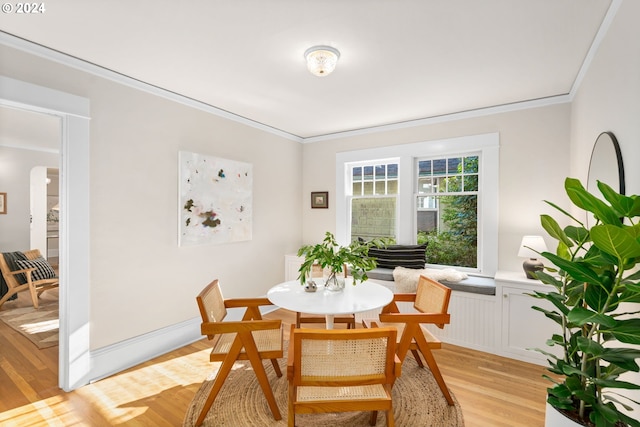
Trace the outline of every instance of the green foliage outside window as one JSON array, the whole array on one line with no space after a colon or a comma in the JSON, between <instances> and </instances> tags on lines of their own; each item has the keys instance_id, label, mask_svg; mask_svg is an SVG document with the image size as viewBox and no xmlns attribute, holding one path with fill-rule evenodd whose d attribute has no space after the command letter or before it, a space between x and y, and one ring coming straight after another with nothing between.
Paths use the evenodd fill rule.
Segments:
<instances>
[{"instance_id":1,"label":"green foliage outside window","mask_svg":"<svg viewBox=\"0 0 640 427\"><path fill-rule=\"evenodd\" d=\"M426 254L428 263L473 268L477 268L477 195L449 195L445 196L438 196L442 226L439 230L427 231L419 231L417 238L418 244L427 243ZM457 165L457 172L462 174L464 165L464 173L470 172L474 175L453 176L440 180L439 185L448 189L449 194L466 190L477 190L478 157L467 157Z\"/></svg>"}]
</instances>

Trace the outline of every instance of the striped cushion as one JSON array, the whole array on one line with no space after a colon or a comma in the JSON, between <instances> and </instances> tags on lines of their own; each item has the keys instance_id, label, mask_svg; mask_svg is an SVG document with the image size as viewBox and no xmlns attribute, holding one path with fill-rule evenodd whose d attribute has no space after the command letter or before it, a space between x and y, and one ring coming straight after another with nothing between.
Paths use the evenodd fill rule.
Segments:
<instances>
[{"instance_id":1,"label":"striped cushion","mask_svg":"<svg viewBox=\"0 0 640 427\"><path fill-rule=\"evenodd\" d=\"M376 258L377 263L377 267L393 269L396 267L401 267L417 269L425 268L426 256L426 244L421 245L391 245L384 248L370 248L368 253L371 257Z\"/></svg>"},{"instance_id":2,"label":"striped cushion","mask_svg":"<svg viewBox=\"0 0 640 427\"><path fill-rule=\"evenodd\" d=\"M18 265L20 269L36 268L36 270L32 271L31 276L32 280L35 281L54 278L56 277L56 273L48 262L42 257L39 257L32 260L15 260L16 264Z\"/></svg>"}]
</instances>

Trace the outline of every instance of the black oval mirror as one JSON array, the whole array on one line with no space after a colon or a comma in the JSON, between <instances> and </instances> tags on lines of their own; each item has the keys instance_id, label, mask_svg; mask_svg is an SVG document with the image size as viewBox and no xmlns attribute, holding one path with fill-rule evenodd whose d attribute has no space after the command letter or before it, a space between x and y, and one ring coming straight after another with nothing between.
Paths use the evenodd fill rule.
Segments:
<instances>
[{"instance_id":1,"label":"black oval mirror","mask_svg":"<svg viewBox=\"0 0 640 427\"><path fill-rule=\"evenodd\" d=\"M602 198L601 194L597 187L597 181L603 182L621 194L625 194L625 185L623 161L618 141L612 132L602 132L598 137L595 142L591 156L588 173L587 184L587 190L591 193ZM587 221L591 226L592 218L587 218Z\"/></svg>"}]
</instances>

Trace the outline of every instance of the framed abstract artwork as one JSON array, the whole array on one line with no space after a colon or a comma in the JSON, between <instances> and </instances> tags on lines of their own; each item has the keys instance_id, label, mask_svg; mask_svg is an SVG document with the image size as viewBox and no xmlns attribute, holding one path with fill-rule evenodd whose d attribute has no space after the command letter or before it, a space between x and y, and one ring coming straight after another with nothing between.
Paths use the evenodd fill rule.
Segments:
<instances>
[{"instance_id":1,"label":"framed abstract artwork","mask_svg":"<svg viewBox=\"0 0 640 427\"><path fill-rule=\"evenodd\" d=\"M5 192L1 193L0 194L0 214L7 214L7 193Z\"/></svg>"},{"instance_id":2,"label":"framed abstract artwork","mask_svg":"<svg viewBox=\"0 0 640 427\"><path fill-rule=\"evenodd\" d=\"M328 208L328 192L311 192L311 208Z\"/></svg>"},{"instance_id":3,"label":"framed abstract artwork","mask_svg":"<svg viewBox=\"0 0 640 427\"><path fill-rule=\"evenodd\" d=\"M179 151L179 246L214 244L252 240L252 164L184 151Z\"/></svg>"}]
</instances>

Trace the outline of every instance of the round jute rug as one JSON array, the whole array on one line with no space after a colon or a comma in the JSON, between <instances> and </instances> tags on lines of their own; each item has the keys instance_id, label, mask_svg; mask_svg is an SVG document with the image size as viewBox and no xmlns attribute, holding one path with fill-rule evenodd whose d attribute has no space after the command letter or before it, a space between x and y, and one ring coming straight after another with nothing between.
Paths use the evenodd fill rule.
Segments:
<instances>
[{"instance_id":1,"label":"round jute rug","mask_svg":"<svg viewBox=\"0 0 640 427\"><path fill-rule=\"evenodd\" d=\"M218 426L233 427L281 427L287 425L288 385L286 377L286 367L281 359L282 378L277 377L270 362L265 362L264 365L283 419L279 421L274 420L255 375L248 362L237 362L232 370L205 419L203 426L210 427ZM402 373L393 387L393 399L395 423L397 427L464 427L464 422L461 409L454 395L455 406L448 405L429 369L419 367L409 354L402 366ZM333 414L304 414L296 416L296 425L304 427L329 427L368 426L370 412L350 412ZM183 427L193 427L212 386L216 371L213 371L200 388L191 403L184 420ZM378 414L377 427L386 425L384 411Z\"/></svg>"}]
</instances>

